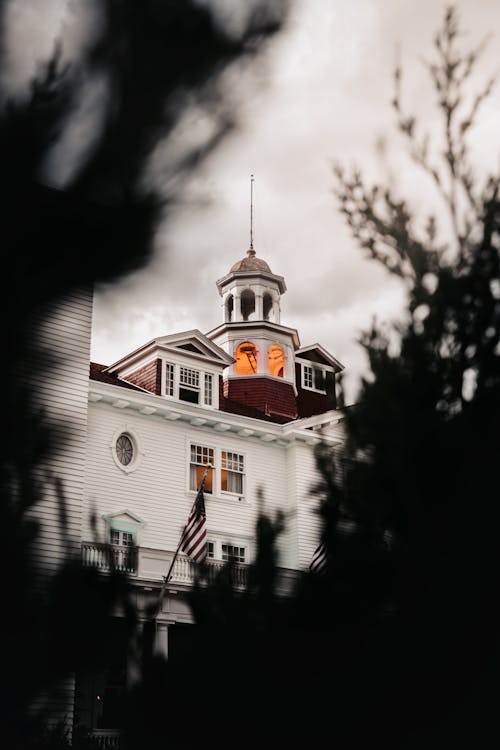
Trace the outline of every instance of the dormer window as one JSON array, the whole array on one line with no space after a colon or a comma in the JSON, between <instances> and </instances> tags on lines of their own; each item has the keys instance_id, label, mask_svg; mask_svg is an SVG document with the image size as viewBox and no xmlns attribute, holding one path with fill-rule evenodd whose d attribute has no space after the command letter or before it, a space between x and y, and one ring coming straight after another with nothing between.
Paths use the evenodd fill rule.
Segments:
<instances>
[{"instance_id":1,"label":"dormer window","mask_svg":"<svg viewBox=\"0 0 500 750\"><path fill-rule=\"evenodd\" d=\"M168 362L164 362L164 390L163 395L190 403L212 407L217 405L215 401L214 374L182 365L178 365Z\"/></svg>"},{"instance_id":2,"label":"dormer window","mask_svg":"<svg viewBox=\"0 0 500 750\"><path fill-rule=\"evenodd\" d=\"M192 403L199 403L200 377L199 371L181 366L180 368L179 387L179 399L185 401Z\"/></svg>"},{"instance_id":3,"label":"dormer window","mask_svg":"<svg viewBox=\"0 0 500 750\"><path fill-rule=\"evenodd\" d=\"M322 367L302 364L302 386L304 389L313 390L322 393L326 393L326 373Z\"/></svg>"}]
</instances>

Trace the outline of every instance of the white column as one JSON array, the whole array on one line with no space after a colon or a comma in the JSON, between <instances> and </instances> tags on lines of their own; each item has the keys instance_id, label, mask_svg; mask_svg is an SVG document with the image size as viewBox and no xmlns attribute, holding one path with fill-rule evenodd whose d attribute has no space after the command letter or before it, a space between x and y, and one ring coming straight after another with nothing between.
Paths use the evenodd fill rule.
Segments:
<instances>
[{"instance_id":1,"label":"white column","mask_svg":"<svg viewBox=\"0 0 500 750\"><path fill-rule=\"evenodd\" d=\"M155 655L164 657L166 660L168 657L168 632L169 624L165 622L157 622L155 635L153 649Z\"/></svg>"},{"instance_id":2,"label":"white column","mask_svg":"<svg viewBox=\"0 0 500 750\"><path fill-rule=\"evenodd\" d=\"M263 320L263 296L261 292L255 294L255 310L256 320L261 321Z\"/></svg>"},{"instance_id":3,"label":"white column","mask_svg":"<svg viewBox=\"0 0 500 750\"><path fill-rule=\"evenodd\" d=\"M277 296L273 298L273 310L274 322L278 324L280 323L280 304L279 297Z\"/></svg>"},{"instance_id":4,"label":"white column","mask_svg":"<svg viewBox=\"0 0 500 750\"><path fill-rule=\"evenodd\" d=\"M130 688L141 680L141 643L142 641L144 622L138 622L135 634L130 640L127 658L127 672L126 679L127 687Z\"/></svg>"},{"instance_id":5,"label":"white column","mask_svg":"<svg viewBox=\"0 0 500 750\"><path fill-rule=\"evenodd\" d=\"M240 290L235 288L233 295L234 308L233 309L233 319L236 323L241 321L241 303Z\"/></svg>"}]
</instances>

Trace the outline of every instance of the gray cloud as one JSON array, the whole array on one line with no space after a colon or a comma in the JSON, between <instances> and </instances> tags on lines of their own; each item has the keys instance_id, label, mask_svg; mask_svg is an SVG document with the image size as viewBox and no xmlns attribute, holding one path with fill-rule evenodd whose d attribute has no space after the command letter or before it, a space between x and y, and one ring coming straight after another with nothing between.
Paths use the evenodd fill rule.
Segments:
<instances>
[{"instance_id":1,"label":"gray cloud","mask_svg":"<svg viewBox=\"0 0 500 750\"><path fill-rule=\"evenodd\" d=\"M195 327L207 332L221 320L220 300L214 283L246 252L249 240L249 175L255 173L255 247L258 255L268 261L273 271L285 277L288 289L282 303L282 323L297 327L303 344L319 341L346 365L348 392L354 397L357 380L366 370L365 357L356 340L375 314L382 319L395 317L403 308L404 295L398 284L357 249L338 213L333 192L332 161L359 165L370 180L392 181L422 215L432 210L442 216L442 208L426 180L404 155L403 144L395 132L391 109L392 73L397 54L404 65L404 102L419 113L423 127L439 139L433 96L422 61L432 55L432 38L446 7L431 0L356 0L340 3L303 0L294 4L288 28L268 45L258 65L245 63L229 70L222 80L229 108L240 123L187 183L176 185L178 204L168 223L158 229L155 255L149 266L111 286L96 289L92 357L107 364L154 336ZM483 107L471 143L479 173L498 166L500 139L498 134L499 86ZM498 0L461 0L458 4L466 34L463 43L474 44L498 25ZM210 122L192 110L174 135L181 142L189 143L210 133ZM38 58L33 50L23 57L19 49L11 52L12 67L19 80L27 77ZM477 81L497 68L497 37L490 44L477 71ZM220 23L230 20L236 34L243 17L233 13L234 2L217 1ZM21 28L30 15L32 31L19 37L26 47L34 46L36 3L26 3ZM375 142L385 138L388 166L376 156ZM50 48L50 34L42 29L39 53ZM50 8L64 5L63 0L46 3L49 20L57 14ZM165 169L173 142L162 145ZM152 178L161 179L161 168Z\"/></svg>"}]
</instances>

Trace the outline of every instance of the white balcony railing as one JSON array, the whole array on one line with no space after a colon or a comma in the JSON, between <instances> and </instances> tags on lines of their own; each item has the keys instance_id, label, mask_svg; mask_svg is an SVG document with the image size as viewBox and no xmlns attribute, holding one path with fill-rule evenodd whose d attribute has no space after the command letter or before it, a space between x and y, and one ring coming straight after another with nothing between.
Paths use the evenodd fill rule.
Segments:
<instances>
[{"instance_id":1,"label":"white balcony railing","mask_svg":"<svg viewBox=\"0 0 500 750\"><path fill-rule=\"evenodd\" d=\"M94 567L100 570L108 570L113 567L117 570L133 575L137 575L137 547L106 544L90 542L82 542L82 562L85 567Z\"/></svg>"},{"instance_id":2,"label":"white balcony railing","mask_svg":"<svg viewBox=\"0 0 500 750\"><path fill-rule=\"evenodd\" d=\"M97 750L119 750L120 746L120 734L118 730L93 729L90 734L91 747Z\"/></svg>"},{"instance_id":3,"label":"white balcony railing","mask_svg":"<svg viewBox=\"0 0 500 750\"><path fill-rule=\"evenodd\" d=\"M156 550L140 547L130 547L89 542L82 542L82 561L84 566L93 567L105 571L113 567L134 577L144 580L156 580L160 582L169 569L174 553L166 550ZM179 555L176 560L169 581L173 585L189 587L194 583L198 569L198 564L184 555ZM299 572L295 570L279 567L276 571L276 594L281 595L290 595L293 591ZM235 563L231 569L232 583L235 589L243 590L248 586L249 565ZM227 563L215 560L208 560L207 579L210 584Z\"/></svg>"},{"instance_id":4,"label":"white balcony railing","mask_svg":"<svg viewBox=\"0 0 500 750\"><path fill-rule=\"evenodd\" d=\"M118 570L137 576L141 566L141 553L146 556L145 551L138 547L131 547L91 542L82 542L82 562L85 567L94 567L100 570L109 570L113 567ZM170 578L171 583L189 586L194 583L197 571L197 563L183 555L176 558ZM233 585L237 588L245 588L247 584L248 572L248 565L234 564L231 570ZM210 560L208 566L208 581L213 582L218 573L226 564L222 562ZM170 566L173 556L173 552L165 552L162 556L161 567L166 573Z\"/></svg>"}]
</instances>

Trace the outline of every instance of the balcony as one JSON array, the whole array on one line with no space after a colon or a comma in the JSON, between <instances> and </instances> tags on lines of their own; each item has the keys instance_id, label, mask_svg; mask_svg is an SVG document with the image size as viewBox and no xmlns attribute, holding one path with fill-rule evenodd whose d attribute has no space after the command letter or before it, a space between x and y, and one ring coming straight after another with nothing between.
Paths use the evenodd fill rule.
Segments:
<instances>
[{"instance_id":1,"label":"balcony","mask_svg":"<svg viewBox=\"0 0 500 750\"><path fill-rule=\"evenodd\" d=\"M138 547L116 545L88 542L82 542L82 562L85 567L94 567L100 570L109 570L113 568L119 571L127 573L131 575L137 575L138 561Z\"/></svg>"},{"instance_id":2,"label":"balcony","mask_svg":"<svg viewBox=\"0 0 500 750\"><path fill-rule=\"evenodd\" d=\"M93 567L103 571L108 571L112 568L141 579L163 581L163 576L167 574L174 555L172 551L153 550L148 548L124 546L91 542L82 542L82 562L85 567ZM168 583L187 587L191 586L195 581L198 564L187 557L182 555L177 557ZM243 589L247 586L248 572L248 565L236 564L232 566L233 586L238 589ZM226 563L220 561L208 560L208 582L213 582L218 574L224 567Z\"/></svg>"}]
</instances>

